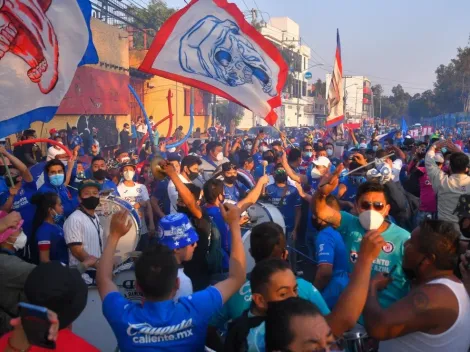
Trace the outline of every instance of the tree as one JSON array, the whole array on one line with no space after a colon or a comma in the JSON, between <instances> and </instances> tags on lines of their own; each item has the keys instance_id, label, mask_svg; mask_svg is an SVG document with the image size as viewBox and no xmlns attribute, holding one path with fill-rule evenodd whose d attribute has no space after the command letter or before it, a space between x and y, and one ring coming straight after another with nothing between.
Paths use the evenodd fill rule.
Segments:
<instances>
[{"instance_id":1,"label":"tree","mask_svg":"<svg viewBox=\"0 0 470 352\"><path fill-rule=\"evenodd\" d=\"M314 96L320 96L326 98L326 82L324 82L320 79L316 79L318 80L314 83L315 90L314 91Z\"/></svg>"},{"instance_id":2,"label":"tree","mask_svg":"<svg viewBox=\"0 0 470 352\"><path fill-rule=\"evenodd\" d=\"M404 91L403 87L399 84L398 85L392 88L392 90L393 96L390 97L390 101L395 105L396 109L396 116L394 117L400 117L403 115L407 115L408 111L408 105L411 98L410 94Z\"/></svg>"},{"instance_id":3,"label":"tree","mask_svg":"<svg viewBox=\"0 0 470 352\"><path fill-rule=\"evenodd\" d=\"M432 90L428 90L420 94L415 94L410 101L408 107L408 114L415 122L419 122L421 117L428 117L434 115L434 98L435 100L434 94Z\"/></svg>"},{"instance_id":4,"label":"tree","mask_svg":"<svg viewBox=\"0 0 470 352\"><path fill-rule=\"evenodd\" d=\"M383 89L381 85L377 84L371 87L371 88L373 95L374 99L373 97L374 110L375 116L381 117L381 100L383 96Z\"/></svg>"},{"instance_id":5,"label":"tree","mask_svg":"<svg viewBox=\"0 0 470 352\"><path fill-rule=\"evenodd\" d=\"M176 12L176 10L168 7L166 3L160 0L150 0L149 4L146 9L132 7L128 10L138 19L134 19L134 24L139 28L146 30L147 36L147 47L144 47L144 33L141 31L135 31L133 36L134 48L139 50L143 49L147 49L155 36L156 33L167 19Z\"/></svg>"},{"instance_id":6,"label":"tree","mask_svg":"<svg viewBox=\"0 0 470 352\"><path fill-rule=\"evenodd\" d=\"M234 128L239 125L240 122L244 115L245 108L237 104L230 101L224 101L216 104L216 115L221 124L225 126L229 130L233 132Z\"/></svg>"}]
</instances>

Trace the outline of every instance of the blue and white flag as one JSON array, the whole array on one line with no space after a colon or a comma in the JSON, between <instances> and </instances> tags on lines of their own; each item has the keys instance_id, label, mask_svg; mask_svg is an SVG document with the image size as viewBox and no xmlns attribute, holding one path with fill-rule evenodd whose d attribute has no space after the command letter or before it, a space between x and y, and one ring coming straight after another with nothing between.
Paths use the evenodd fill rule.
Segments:
<instances>
[{"instance_id":1,"label":"blue and white flag","mask_svg":"<svg viewBox=\"0 0 470 352\"><path fill-rule=\"evenodd\" d=\"M98 56L92 41L92 36L90 28L91 5L89 0L5 0L0 3L0 138L28 128L33 121L47 122L51 120L68 90L78 66L97 63Z\"/></svg>"}]
</instances>

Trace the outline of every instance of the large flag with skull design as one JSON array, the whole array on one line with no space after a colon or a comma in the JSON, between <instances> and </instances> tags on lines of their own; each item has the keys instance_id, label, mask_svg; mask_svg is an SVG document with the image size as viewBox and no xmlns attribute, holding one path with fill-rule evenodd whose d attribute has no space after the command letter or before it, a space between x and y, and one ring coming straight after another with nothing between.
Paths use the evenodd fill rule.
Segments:
<instances>
[{"instance_id":1,"label":"large flag with skull design","mask_svg":"<svg viewBox=\"0 0 470 352\"><path fill-rule=\"evenodd\" d=\"M28 128L33 121L49 121L54 115L69 87L78 66L98 62L98 55L93 45L90 27L91 5L89 0L0 0L0 138Z\"/></svg>"},{"instance_id":2,"label":"large flag with skull design","mask_svg":"<svg viewBox=\"0 0 470 352\"><path fill-rule=\"evenodd\" d=\"M140 70L202 89L237 103L249 109L272 125L276 122L277 116L273 109L281 105L280 94L286 80L288 69L278 49L245 20L243 15L236 5L225 0L193 0L191 3L176 13L164 23L154 40L141 66Z\"/></svg>"}]
</instances>

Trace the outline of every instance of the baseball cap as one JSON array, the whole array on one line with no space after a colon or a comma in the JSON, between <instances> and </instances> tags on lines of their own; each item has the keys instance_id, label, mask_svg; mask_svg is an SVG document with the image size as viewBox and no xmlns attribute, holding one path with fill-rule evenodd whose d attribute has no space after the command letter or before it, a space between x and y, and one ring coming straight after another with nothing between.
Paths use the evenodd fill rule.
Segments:
<instances>
[{"instance_id":1,"label":"baseball cap","mask_svg":"<svg viewBox=\"0 0 470 352\"><path fill-rule=\"evenodd\" d=\"M330 165L330 161L327 157L321 156L318 159L313 161L313 165L314 164L318 166L322 166L327 167Z\"/></svg>"},{"instance_id":2,"label":"baseball cap","mask_svg":"<svg viewBox=\"0 0 470 352\"><path fill-rule=\"evenodd\" d=\"M160 221L158 233L159 242L164 245L173 250L183 248L200 240L197 233L186 215L181 213L176 213L163 217Z\"/></svg>"},{"instance_id":3,"label":"baseball cap","mask_svg":"<svg viewBox=\"0 0 470 352\"><path fill-rule=\"evenodd\" d=\"M52 134L56 134L57 132L58 131L54 128L53 128L49 130L49 133Z\"/></svg>"},{"instance_id":4,"label":"baseball cap","mask_svg":"<svg viewBox=\"0 0 470 352\"><path fill-rule=\"evenodd\" d=\"M181 161L181 157L180 154L179 154L175 152L172 152L167 154L167 160L170 161L175 161L179 162Z\"/></svg>"},{"instance_id":5,"label":"baseball cap","mask_svg":"<svg viewBox=\"0 0 470 352\"><path fill-rule=\"evenodd\" d=\"M11 227L5 230L4 232L0 233L0 243L2 243L6 241L13 233L18 231L22 226L24 222L24 220L20 220L20 221L16 227ZM8 213L4 211L0 211L0 220L8 215Z\"/></svg>"},{"instance_id":6,"label":"baseball cap","mask_svg":"<svg viewBox=\"0 0 470 352\"><path fill-rule=\"evenodd\" d=\"M80 193L84 188L91 187L95 187L99 190L103 189L102 188L102 185L94 180L90 179L84 179L78 186L78 192Z\"/></svg>"},{"instance_id":7,"label":"baseball cap","mask_svg":"<svg viewBox=\"0 0 470 352\"><path fill-rule=\"evenodd\" d=\"M29 303L45 307L53 311L57 314L61 329L68 327L82 312L87 304L88 286L82 278L78 270L65 266L58 261L52 261L47 263L42 263L34 268L29 274L24 286L24 292Z\"/></svg>"},{"instance_id":8,"label":"baseball cap","mask_svg":"<svg viewBox=\"0 0 470 352\"><path fill-rule=\"evenodd\" d=\"M120 164L120 170L122 171L126 166L130 166L134 167L135 170L136 168L136 163L131 160Z\"/></svg>"}]
</instances>

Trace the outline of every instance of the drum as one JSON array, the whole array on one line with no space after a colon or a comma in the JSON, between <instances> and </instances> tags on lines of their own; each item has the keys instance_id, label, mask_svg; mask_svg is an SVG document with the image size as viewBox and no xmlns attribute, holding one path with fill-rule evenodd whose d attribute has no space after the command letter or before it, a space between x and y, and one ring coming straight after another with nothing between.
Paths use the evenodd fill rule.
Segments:
<instances>
[{"instance_id":1,"label":"drum","mask_svg":"<svg viewBox=\"0 0 470 352\"><path fill-rule=\"evenodd\" d=\"M245 232L242 236L243 246L244 244L244 250L246 258L246 273L250 273L253 269L256 263L251 255L250 250L250 245L251 229Z\"/></svg>"},{"instance_id":2,"label":"drum","mask_svg":"<svg viewBox=\"0 0 470 352\"><path fill-rule=\"evenodd\" d=\"M372 352L377 350L371 346L371 342L364 327L360 324L356 324L354 328L342 334L346 344L346 352Z\"/></svg>"},{"instance_id":3,"label":"drum","mask_svg":"<svg viewBox=\"0 0 470 352\"><path fill-rule=\"evenodd\" d=\"M136 249L140 236L140 219L137 212L130 203L122 199L113 197L106 198L101 198L99 206L96 209L96 214L99 218L104 231L105 240L110 232L110 224L112 215L117 212L124 210L129 211L132 225L130 230L125 236L121 238L118 244L117 249L116 257L118 257L116 264L121 264L128 258L128 254Z\"/></svg>"},{"instance_id":4,"label":"drum","mask_svg":"<svg viewBox=\"0 0 470 352\"><path fill-rule=\"evenodd\" d=\"M266 222L274 222L278 224L283 228L284 232L286 231L284 219L280 211L272 204L266 203L257 202L251 206L247 209L248 215L250 218L251 225L255 225Z\"/></svg>"},{"instance_id":5,"label":"drum","mask_svg":"<svg viewBox=\"0 0 470 352\"><path fill-rule=\"evenodd\" d=\"M126 262L115 269L113 273L114 275L113 281L118 287L121 294L128 300L133 301L137 303L141 303L142 299L142 293L138 292L136 288L136 279L133 262Z\"/></svg>"}]
</instances>

